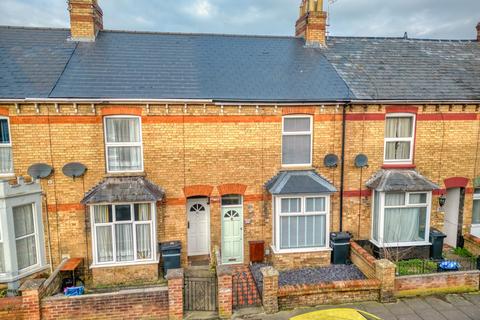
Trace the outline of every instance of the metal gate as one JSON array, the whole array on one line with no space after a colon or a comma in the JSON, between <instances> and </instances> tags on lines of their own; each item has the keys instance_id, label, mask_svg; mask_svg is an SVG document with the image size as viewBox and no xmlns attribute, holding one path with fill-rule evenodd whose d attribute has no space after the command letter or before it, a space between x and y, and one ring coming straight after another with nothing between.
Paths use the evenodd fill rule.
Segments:
<instances>
[{"instance_id":1,"label":"metal gate","mask_svg":"<svg viewBox=\"0 0 480 320\"><path fill-rule=\"evenodd\" d=\"M211 275L199 276L185 276L184 281L184 307L185 311L217 311L217 285L216 274Z\"/></svg>"}]
</instances>

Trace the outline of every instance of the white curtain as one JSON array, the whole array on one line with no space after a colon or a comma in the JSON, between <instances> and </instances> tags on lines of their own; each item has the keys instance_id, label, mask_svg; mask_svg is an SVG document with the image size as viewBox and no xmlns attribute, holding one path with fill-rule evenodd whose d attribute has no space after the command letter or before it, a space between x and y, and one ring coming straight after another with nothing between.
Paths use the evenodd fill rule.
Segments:
<instances>
[{"instance_id":1,"label":"white curtain","mask_svg":"<svg viewBox=\"0 0 480 320\"><path fill-rule=\"evenodd\" d=\"M283 138L282 154L282 158L283 164L305 164L310 163L311 141L311 135L284 135Z\"/></svg>"},{"instance_id":2,"label":"white curtain","mask_svg":"<svg viewBox=\"0 0 480 320\"><path fill-rule=\"evenodd\" d=\"M112 171L137 170L141 170L141 147L137 146L129 146L127 147L108 147L108 153L109 169Z\"/></svg>"},{"instance_id":3,"label":"white curtain","mask_svg":"<svg viewBox=\"0 0 480 320\"><path fill-rule=\"evenodd\" d=\"M409 159L410 157L410 142L402 141L399 141L395 142L387 142L386 145L386 159L389 160L396 160Z\"/></svg>"},{"instance_id":4,"label":"white curtain","mask_svg":"<svg viewBox=\"0 0 480 320\"><path fill-rule=\"evenodd\" d=\"M27 205L19 206L13 208L14 228L16 243L17 263L20 270L36 264L37 262L36 241L36 237L34 223L33 208L31 203Z\"/></svg>"},{"instance_id":5,"label":"white curtain","mask_svg":"<svg viewBox=\"0 0 480 320\"><path fill-rule=\"evenodd\" d=\"M135 207L135 220L138 221L149 221L151 220L150 207L152 205L148 204L136 204Z\"/></svg>"},{"instance_id":6,"label":"white curtain","mask_svg":"<svg viewBox=\"0 0 480 320\"><path fill-rule=\"evenodd\" d=\"M386 123L387 121L386 128L386 138L407 138L412 136L412 129L413 119L410 117L388 117Z\"/></svg>"},{"instance_id":7,"label":"white curtain","mask_svg":"<svg viewBox=\"0 0 480 320\"><path fill-rule=\"evenodd\" d=\"M384 243L391 243L412 242L425 240L424 230L425 216L425 208L393 208L389 209L385 209L384 238ZM423 228L423 234L421 233Z\"/></svg>"},{"instance_id":8,"label":"white curtain","mask_svg":"<svg viewBox=\"0 0 480 320\"><path fill-rule=\"evenodd\" d=\"M321 247L325 246L326 232L326 215L312 215L310 216L303 216L281 217L280 220L280 249L303 248Z\"/></svg>"},{"instance_id":9,"label":"white curtain","mask_svg":"<svg viewBox=\"0 0 480 320\"><path fill-rule=\"evenodd\" d=\"M134 260L133 232L132 224L117 224L115 226L116 240L115 238L116 244L116 253L117 257L116 261L130 261Z\"/></svg>"},{"instance_id":10,"label":"white curtain","mask_svg":"<svg viewBox=\"0 0 480 320\"><path fill-rule=\"evenodd\" d=\"M0 172L1 174L8 173L12 173L13 171L13 167L12 152L11 147L0 147Z\"/></svg>"},{"instance_id":11,"label":"white curtain","mask_svg":"<svg viewBox=\"0 0 480 320\"><path fill-rule=\"evenodd\" d=\"M151 225L149 224L137 224L136 227L137 252L137 259L150 259L151 257L151 246L152 248L151 241Z\"/></svg>"},{"instance_id":12,"label":"white curtain","mask_svg":"<svg viewBox=\"0 0 480 320\"><path fill-rule=\"evenodd\" d=\"M98 262L102 263L107 262L113 261L113 254L112 231L112 226L96 226L96 238L97 256Z\"/></svg>"},{"instance_id":13,"label":"white curtain","mask_svg":"<svg viewBox=\"0 0 480 320\"><path fill-rule=\"evenodd\" d=\"M107 142L117 143L126 142L140 142L139 129L139 120L136 118L109 118L106 120L107 128Z\"/></svg>"},{"instance_id":14,"label":"white curtain","mask_svg":"<svg viewBox=\"0 0 480 320\"><path fill-rule=\"evenodd\" d=\"M0 243L0 273L6 272L5 271L5 260L4 256L3 243Z\"/></svg>"},{"instance_id":15,"label":"white curtain","mask_svg":"<svg viewBox=\"0 0 480 320\"><path fill-rule=\"evenodd\" d=\"M95 223L107 223L112 222L111 207L112 206L102 205L97 205L93 207L94 213L94 219Z\"/></svg>"}]
</instances>

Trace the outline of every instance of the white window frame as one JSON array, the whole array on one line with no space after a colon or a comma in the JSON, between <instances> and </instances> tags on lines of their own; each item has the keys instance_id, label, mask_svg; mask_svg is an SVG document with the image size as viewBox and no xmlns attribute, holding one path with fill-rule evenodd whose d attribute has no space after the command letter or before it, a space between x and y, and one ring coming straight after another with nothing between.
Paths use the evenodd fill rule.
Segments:
<instances>
[{"instance_id":1,"label":"white window frame","mask_svg":"<svg viewBox=\"0 0 480 320\"><path fill-rule=\"evenodd\" d=\"M290 195L275 196L272 202L272 210L274 217L272 220L272 229L274 233L272 249L276 253L305 253L310 252L331 251L329 242L330 224L330 195L320 194L299 195L294 194ZM286 249L280 249L280 217L291 216L320 216L325 214L325 246L321 247L302 248ZM282 199L290 199L293 198L300 198L301 202L301 212L297 213L281 213L281 203ZM306 198L325 198L325 212L306 212Z\"/></svg>"},{"instance_id":2,"label":"white window frame","mask_svg":"<svg viewBox=\"0 0 480 320\"><path fill-rule=\"evenodd\" d=\"M92 267L102 267L145 264L150 264L153 262L158 262L157 251L157 236L155 231L156 229L156 207L154 202L132 202L130 203L106 203L91 205L90 208L90 215L92 231L92 248L94 260ZM134 259L130 261L121 261L117 262L116 249L116 235L115 226L122 224L131 224L133 229L133 237ZM106 226L112 228L112 247L113 261L99 262L98 259L98 253L96 244L97 234L97 227ZM143 225L145 224L151 224L151 250L152 254L150 259L137 259L136 225ZM104 223L95 223L94 210L94 206L112 206L112 222ZM135 221L134 204L149 204L151 211L151 221ZM115 210L115 206L120 206L123 205L131 205L131 220L125 221L116 221Z\"/></svg>"},{"instance_id":3,"label":"white window frame","mask_svg":"<svg viewBox=\"0 0 480 320\"><path fill-rule=\"evenodd\" d=\"M12 155L12 161L11 165L12 171L10 172L4 173L0 173L0 177L9 177L13 175L14 173L13 153L12 141L11 128L10 121L9 117L0 116L0 119L3 120L7 120L8 129L9 135L9 143L0 143L0 148L9 148Z\"/></svg>"},{"instance_id":4,"label":"white window frame","mask_svg":"<svg viewBox=\"0 0 480 320\"><path fill-rule=\"evenodd\" d=\"M0 247L1 245L3 249L2 252L2 256L0 256L0 261L3 261L3 265L4 271L1 271L0 269L0 274L5 274L6 272L6 268L5 261L6 263L5 250L5 246L3 238L3 236L1 228L0 229Z\"/></svg>"},{"instance_id":5,"label":"white window frame","mask_svg":"<svg viewBox=\"0 0 480 320\"><path fill-rule=\"evenodd\" d=\"M307 167L312 166L313 152L313 116L309 115L286 115L282 117L282 144L281 157L282 167ZM283 153L283 145L285 136L295 136L297 135L310 135L310 158L308 163L290 164L284 164ZM285 119L291 119L293 118L308 118L310 121L310 131L294 132L284 132Z\"/></svg>"},{"instance_id":6,"label":"white window frame","mask_svg":"<svg viewBox=\"0 0 480 320\"><path fill-rule=\"evenodd\" d=\"M480 237L480 223L476 224L473 223L473 203L472 204L472 216L471 233L475 236ZM480 188L475 188L474 190L473 198L473 202L474 202L477 201L479 202L479 206L480 204L480 193L474 191L477 190L477 189L480 190Z\"/></svg>"},{"instance_id":7,"label":"white window frame","mask_svg":"<svg viewBox=\"0 0 480 320\"><path fill-rule=\"evenodd\" d=\"M105 159L106 163L107 173L139 173L144 171L144 162L143 147L142 124L142 120L140 116L126 115L116 115L112 116L104 116L104 130L105 152ZM118 119L120 118L126 119L133 118L138 119L139 127L139 142L108 142L107 133L107 119ZM141 169L137 170L111 170L109 162L109 147L140 147L141 165Z\"/></svg>"},{"instance_id":8,"label":"white window frame","mask_svg":"<svg viewBox=\"0 0 480 320\"><path fill-rule=\"evenodd\" d=\"M27 267L22 269L19 268L18 263L17 266L19 274L28 273L30 270L39 268L41 265L41 258L39 250L40 246L38 230L37 223L37 218L36 207L35 203L27 203L12 207L12 218L14 214L13 210L18 207L26 206L30 205L32 209L32 214L34 230L34 233L17 238L14 233L15 233L14 228L12 228L13 236L14 243L13 244L15 248L17 260L18 262L18 252L16 249L16 244L18 240L24 239L33 236L35 237L35 244L36 264Z\"/></svg>"},{"instance_id":9,"label":"white window frame","mask_svg":"<svg viewBox=\"0 0 480 320\"><path fill-rule=\"evenodd\" d=\"M386 115L385 127L384 132L384 164L413 164L413 157L416 132L416 115L409 113L390 113ZM387 138L386 135L387 122L388 118L404 118L407 117L412 118L412 136L408 138ZM390 142L410 142L410 151L408 159L386 159L387 143Z\"/></svg>"},{"instance_id":10,"label":"white window frame","mask_svg":"<svg viewBox=\"0 0 480 320\"><path fill-rule=\"evenodd\" d=\"M429 240L431 212L432 192L426 191L404 192L405 196L405 206L393 206L385 207L385 198L386 192L373 191L379 193L379 200L380 204L379 211L379 220L377 224L379 229L378 232L378 241L374 239L374 212L376 204L374 200L374 195L372 195L371 234L370 241L378 247L394 247L417 246L422 246L430 244ZM410 208L427 208L426 215L425 237L424 241L408 242L385 243L383 239L384 239L385 208L401 208L399 207ZM426 205L420 204L409 204L409 199L411 194L426 194ZM391 192L394 193L402 193L400 192Z\"/></svg>"}]
</instances>

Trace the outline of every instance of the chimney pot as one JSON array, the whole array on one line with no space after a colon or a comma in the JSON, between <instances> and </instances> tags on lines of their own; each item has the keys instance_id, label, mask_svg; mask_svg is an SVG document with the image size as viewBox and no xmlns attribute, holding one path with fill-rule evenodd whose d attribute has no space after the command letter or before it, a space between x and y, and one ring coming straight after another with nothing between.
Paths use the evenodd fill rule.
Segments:
<instances>
[{"instance_id":1,"label":"chimney pot","mask_svg":"<svg viewBox=\"0 0 480 320\"><path fill-rule=\"evenodd\" d=\"M296 35L304 38L307 45L314 46L325 46L326 44L327 13L323 9L323 0L302 0L300 7L300 16L296 23Z\"/></svg>"},{"instance_id":2,"label":"chimney pot","mask_svg":"<svg viewBox=\"0 0 480 320\"><path fill-rule=\"evenodd\" d=\"M71 41L95 41L97 35L99 31L103 30L103 12L98 4L97 0L68 0L68 8L70 15L70 23Z\"/></svg>"}]
</instances>

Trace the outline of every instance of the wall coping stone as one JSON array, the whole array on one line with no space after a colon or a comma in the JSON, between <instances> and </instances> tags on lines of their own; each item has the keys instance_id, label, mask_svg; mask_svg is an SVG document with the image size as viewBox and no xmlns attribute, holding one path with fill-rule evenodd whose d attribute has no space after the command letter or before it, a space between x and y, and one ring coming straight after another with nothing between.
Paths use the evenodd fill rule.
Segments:
<instances>
[{"instance_id":1,"label":"wall coping stone","mask_svg":"<svg viewBox=\"0 0 480 320\"><path fill-rule=\"evenodd\" d=\"M363 258L369 263L373 266L377 260L369 253L362 247L357 243L355 241L351 241L350 244L352 249L353 249L358 252L361 256Z\"/></svg>"},{"instance_id":2,"label":"wall coping stone","mask_svg":"<svg viewBox=\"0 0 480 320\"><path fill-rule=\"evenodd\" d=\"M459 276L473 274L478 274L480 277L480 270L471 270L469 271L457 271L447 272L428 274L415 275L397 276L394 278L397 280L407 279L420 278L440 277L443 276Z\"/></svg>"},{"instance_id":3,"label":"wall coping stone","mask_svg":"<svg viewBox=\"0 0 480 320\"><path fill-rule=\"evenodd\" d=\"M279 276L279 272L274 267L270 266L265 266L267 267L262 267L260 270L264 278L265 277L270 277Z\"/></svg>"},{"instance_id":4,"label":"wall coping stone","mask_svg":"<svg viewBox=\"0 0 480 320\"><path fill-rule=\"evenodd\" d=\"M180 269L169 269L165 278L168 280L181 279L183 279L184 275L184 271L183 268L178 268Z\"/></svg>"},{"instance_id":5,"label":"wall coping stone","mask_svg":"<svg viewBox=\"0 0 480 320\"><path fill-rule=\"evenodd\" d=\"M464 235L464 239L467 239L480 245L480 238L477 237L471 234L468 233Z\"/></svg>"}]
</instances>

